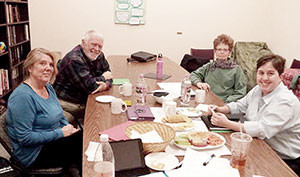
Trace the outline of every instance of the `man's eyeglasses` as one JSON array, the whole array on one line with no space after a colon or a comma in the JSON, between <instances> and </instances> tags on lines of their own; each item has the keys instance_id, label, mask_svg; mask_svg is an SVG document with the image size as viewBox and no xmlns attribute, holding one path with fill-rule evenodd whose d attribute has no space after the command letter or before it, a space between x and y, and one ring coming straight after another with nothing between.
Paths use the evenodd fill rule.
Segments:
<instances>
[{"instance_id":1,"label":"man's eyeglasses","mask_svg":"<svg viewBox=\"0 0 300 177\"><path fill-rule=\"evenodd\" d=\"M223 49L219 48L215 50L218 52L228 52L230 50L228 49Z\"/></svg>"}]
</instances>

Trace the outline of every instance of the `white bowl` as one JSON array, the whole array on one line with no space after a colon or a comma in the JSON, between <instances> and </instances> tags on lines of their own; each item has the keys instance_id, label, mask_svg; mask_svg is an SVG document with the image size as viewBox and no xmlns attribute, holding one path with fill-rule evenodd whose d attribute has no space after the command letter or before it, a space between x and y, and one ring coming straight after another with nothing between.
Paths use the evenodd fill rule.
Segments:
<instances>
[{"instance_id":1,"label":"white bowl","mask_svg":"<svg viewBox=\"0 0 300 177\"><path fill-rule=\"evenodd\" d=\"M167 92L170 93L168 95L159 97L158 96L154 96L154 94L151 95L155 98L156 102L162 104L163 100L164 97L169 97L173 99L175 102L176 98L173 94L172 96L172 93ZM159 92L166 92L168 91L162 90L155 90L151 92L154 92L152 93Z\"/></svg>"}]
</instances>

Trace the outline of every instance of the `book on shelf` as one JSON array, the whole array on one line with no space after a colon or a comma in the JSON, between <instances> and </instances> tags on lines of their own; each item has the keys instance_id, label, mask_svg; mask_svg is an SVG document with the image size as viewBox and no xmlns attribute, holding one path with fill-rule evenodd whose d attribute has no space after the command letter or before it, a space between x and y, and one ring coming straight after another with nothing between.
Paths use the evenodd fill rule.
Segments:
<instances>
[{"instance_id":1,"label":"book on shelf","mask_svg":"<svg viewBox=\"0 0 300 177\"><path fill-rule=\"evenodd\" d=\"M21 20L20 15L20 10L18 5L7 4L6 7L7 10L6 11L7 22L10 23L19 22Z\"/></svg>"},{"instance_id":2,"label":"book on shelf","mask_svg":"<svg viewBox=\"0 0 300 177\"><path fill-rule=\"evenodd\" d=\"M13 6L12 7L12 12L11 16L12 14L12 19L13 21L11 22L19 22L20 20L20 18L19 9L17 5Z\"/></svg>"},{"instance_id":3,"label":"book on shelf","mask_svg":"<svg viewBox=\"0 0 300 177\"><path fill-rule=\"evenodd\" d=\"M1 95L5 92L3 91L9 90L9 81L8 74L8 70L4 69L0 69L0 95Z\"/></svg>"},{"instance_id":4,"label":"book on shelf","mask_svg":"<svg viewBox=\"0 0 300 177\"><path fill-rule=\"evenodd\" d=\"M24 24L24 30L25 40L29 40L29 27L27 23L25 26Z\"/></svg>"}]
</instances>

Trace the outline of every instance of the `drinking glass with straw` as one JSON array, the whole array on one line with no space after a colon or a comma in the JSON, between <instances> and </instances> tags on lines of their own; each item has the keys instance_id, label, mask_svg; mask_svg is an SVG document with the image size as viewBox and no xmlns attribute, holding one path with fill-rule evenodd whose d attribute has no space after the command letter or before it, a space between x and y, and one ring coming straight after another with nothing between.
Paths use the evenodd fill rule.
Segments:
<instances>
[{"instance_id":1,"label":"drinking glass with straw","mask_svg":"<svg viewBox=\"0 0 300 177\"><path fill-rule=\"evenodd\" d=\"M247 156L248 151L250 147L250 145L252 141L252 137L249 135L245 133L243 133L242 129L242 125L240 121L239 120L240 132L236 132L231 134L231 151L232 155L231 160L231 165L233 168L244 169L245 167Z\"/></svg>"}]
</instances>

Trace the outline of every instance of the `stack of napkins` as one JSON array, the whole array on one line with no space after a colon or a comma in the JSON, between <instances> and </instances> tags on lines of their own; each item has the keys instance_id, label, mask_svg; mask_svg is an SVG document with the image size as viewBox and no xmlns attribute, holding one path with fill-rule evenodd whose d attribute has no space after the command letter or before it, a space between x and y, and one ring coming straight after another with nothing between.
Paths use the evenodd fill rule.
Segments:
<instances>
[{"instance_id":1,"label":"stack of napkins","mask_svg":"<svg viewBox=\"0 0 300 177\"><path fill-rule=\"evenodd\" d=\"M95 154L99 144L98 142L92 142L92 140L89 144L89 145L85 153L87 156L87 160L90 161L94 161L95 159Z\"/></svg>"},{"instance_id":2,"label":"stack of napkins","mask_svg":"<svg viewBox=\"0 0 300 177\"><path fill-rule=\"evenodd\" d=\"M145 133L144 134L140 134L140 133L134 130L131 131L131 137L129 138L133 139L137 139L139 138L141 139L143 143L159 143L163 142L163 140L159 134L158 135L157 131L153 130Z\"/></svg>"}]
</instances>

